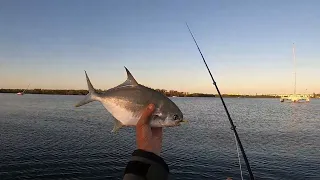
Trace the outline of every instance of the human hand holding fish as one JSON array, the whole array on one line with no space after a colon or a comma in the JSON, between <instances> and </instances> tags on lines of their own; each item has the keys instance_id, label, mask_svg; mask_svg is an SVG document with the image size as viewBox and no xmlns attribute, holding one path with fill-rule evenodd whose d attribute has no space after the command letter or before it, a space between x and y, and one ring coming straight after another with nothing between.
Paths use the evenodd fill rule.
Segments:
<instances>
[{"instance_id":1,"label":"human hand holding fish","mask_svg":"<svg viewBox=\"0 0 320 180\"><path fill-rule=\"evenodd\" d=\"M152 152L158 155L160 154L162 147L162 136L163 132L162 131L162 127L151 128L149 124L150 124L151 116L155 109L155 107L153 104L149 104L146 109L145 109L136 126L136 138L137 148L140 149L150 152Z\"/></svg>"},{"instance_id":2,"label":"human hand holding fish","mask_svg":"<svg viewBox=\"0 0 320 180\"><path fill-rule=\"evenodd\" d=\"M159 155L161 151L162 147L162 127L151 127L150 121L152 120L152 117L155 110L155 104L149 104L143 111L141 116L138 121L136 125L136 136L137 150L133 151L132 157L126 167L123 180L135 180L139 179L154 180L167 180L168 178L169 170L168 166L165 162Z\"/></svg>"}]
</instances>

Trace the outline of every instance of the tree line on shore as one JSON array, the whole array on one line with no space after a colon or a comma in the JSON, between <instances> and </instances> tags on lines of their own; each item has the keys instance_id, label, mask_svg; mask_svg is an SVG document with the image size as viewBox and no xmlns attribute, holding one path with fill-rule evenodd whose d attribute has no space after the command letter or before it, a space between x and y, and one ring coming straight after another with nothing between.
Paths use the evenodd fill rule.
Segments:
<instances>
[{"instance_id":1,"label":"tree line on shore","mask_svg":"<svg viewBox=\"0 0 320 180\"><path fill-rule=\"evenodd\" d=\"M42 94L61 95L86 95L88 92L88 90L77 90L69 89L64 90L42 89L30 89L25 91L25 94ZM175 90L155 89L156 91L160 92L169 97L215 97L219 95L212 94L198 93L194 93L180 92ZM248 95L234 95L224 94L221 96L226 97L239 97L258 98L273 98L278 97L280 96L274 95L254 95L256 96ZM16 93L21 92L24 90L22 89L0 89L0 93ZM100 93L104 91L100 89L99 89L95 90Z\"/></svg>"},{"instance_id":2,"label":"tree line on shore","mask_svg":"<svg viewBox=\"0 0 320 180\"><path fill-rule=\"evenodd\" d=\"M88 90L72 90L74 89L66 90L61 90L43 89L30 89L25 91L25 94L42 94L61 95L86 95L88 92ZM167 96L172 97L174 96L179 97L215 97L215 95L214 94L194 93L178 92L180 91L170 90L168 91L164 89L155 89L155 90L164 94ZM16 93L21 92L24 90L22 89L0 89L0 93ZM98 93L102 93L104 91L100 89L96 89L96 90Z\"/></svg>"}]
</instances>

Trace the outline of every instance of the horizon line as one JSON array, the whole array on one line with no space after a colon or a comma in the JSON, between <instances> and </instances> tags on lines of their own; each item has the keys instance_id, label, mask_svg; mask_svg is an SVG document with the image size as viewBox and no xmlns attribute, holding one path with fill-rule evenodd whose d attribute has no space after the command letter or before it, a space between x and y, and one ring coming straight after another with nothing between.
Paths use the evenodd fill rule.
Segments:
<instances>
[{"instance_id":1,"label":"horizon line","mask_svg":"<svg viewBox=\"0 0 320 180\"><path fill-rule=\"evenodd\" d=\"M289 95L294 93L220 93L223 95L233 95L237 96L246 95L254 96L261 95ZM168 92L173 91L175 91L180 93L197 94L218 95L218 93L212 93L196 92L180 91L172 89L167 90L169 89L159 88L155 88L147 87L155 90L159 89L160 90L164 90ZM88 89L59 89L41 88L35 88L31 89L26 89L29 90L35 90L39 89L44 90L52 90L54 91L61 90L68 91L66 90L83 91L88 91ZM23 88L0 88L0 90L26 90ZM320 94L320 92L313 92L311 93L297 93L300 94L308 94L306 95ZM101 91L105 91L109 89L95 89Z\"/></svg>"}]
</instances>

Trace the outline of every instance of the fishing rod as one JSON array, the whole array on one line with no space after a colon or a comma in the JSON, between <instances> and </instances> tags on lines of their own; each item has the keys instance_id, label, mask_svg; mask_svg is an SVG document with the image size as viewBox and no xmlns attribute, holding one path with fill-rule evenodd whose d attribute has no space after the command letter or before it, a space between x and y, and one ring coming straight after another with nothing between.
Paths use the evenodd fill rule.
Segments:
<instances>
[{"instance_id":1,"label":"fishing rod","mask_svg":"<svg viewBox=\"0 0 320 180\"><path fill-rule=\"evenodd\" d=\"M206 62L204 57L193 35L193 34L190 29L187 23L186 24L186 25L197 47L200 54L207 69L210 75L213 82L214 87L215 86L221 100L228 117L229 121L231 125L231 129L235 132L234 133L235 136L243 156L247 169L249 173L250 179L253 180L254 180L254 177L250 167L249 162L246 155L243 147L237 132L236 130L236 126L234 125L233 120L232 120L225 103L223 99L219 89Z\"/></svg>"}]
</instances>

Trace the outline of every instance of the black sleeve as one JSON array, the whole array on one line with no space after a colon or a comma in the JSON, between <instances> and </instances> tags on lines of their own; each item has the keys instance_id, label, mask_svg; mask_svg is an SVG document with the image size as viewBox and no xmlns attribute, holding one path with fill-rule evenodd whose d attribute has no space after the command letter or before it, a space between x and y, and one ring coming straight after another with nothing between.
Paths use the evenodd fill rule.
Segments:
<instances>
[{"instance_id":1,"label":"black sleeve","mask_svg":"<svg viewBox=\"0 0 320 180\"><path fill-rule=\"evenodd\" d=\"M136 149L132 154L131 160L129 162L126 167L124 176L123 180L167 180L168 178L169 170L168 166L161 157L153 153L149 152L140 149Z\"/></svg>"}]
</instances>

